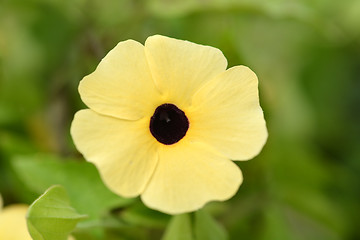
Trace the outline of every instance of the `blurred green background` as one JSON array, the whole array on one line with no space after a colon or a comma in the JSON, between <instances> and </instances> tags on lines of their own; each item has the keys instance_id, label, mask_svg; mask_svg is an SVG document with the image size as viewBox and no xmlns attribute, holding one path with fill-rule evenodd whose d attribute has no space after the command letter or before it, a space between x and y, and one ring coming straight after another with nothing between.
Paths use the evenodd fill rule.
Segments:
<instances>
[{"instance_id":1,"label":"blurred green background","mask_svg":"<svg viewBox=\"0 0 360 240\"><path fill-rule=\"evenodd\" d=\"M32 169L23 161L36 162L48 158L66 162L69 158L84 161L73 145L69 132L70 125L74 112L85 107L81 101L77 91L79 81L93 70L106 53L122 40L133 39L143 43L149 35L159 34L213 46L222 50L229 62L229 67L236 65L247 65L258 74L261 103L264 110L269 132L269 139L261 154L252 161L238 163L244 173L244 182L236 196L229 201L211 206L212 212L228 232L229 239L256 240L313 240L360 239L360 0L331 1L327 0L200 0L107 0L0 0L0 191L6 204L18 202L30 203L45 189L36 189L34 177L42 175L41 168ZM162 234L168 218L160 220L157 212L143 210L140 215L119 214L127 225L126 234L114 239L156 239ZM84 190L78 189L77 195L82 195ZM44 168L44 183L48 170ZM87 192L91 191L92 186L89 182ZM61 168L53 171L61 175ZM63 174L62 180L69 178ZM124 233L119 229L119 236Z\"/></svg>"}]
</instances>

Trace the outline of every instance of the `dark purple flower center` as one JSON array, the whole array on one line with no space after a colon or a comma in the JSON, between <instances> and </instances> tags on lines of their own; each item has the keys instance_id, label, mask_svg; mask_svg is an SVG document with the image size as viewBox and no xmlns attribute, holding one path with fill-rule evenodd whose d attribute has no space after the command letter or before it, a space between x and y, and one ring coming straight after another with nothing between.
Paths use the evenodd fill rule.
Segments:
<instances>
[{"instance_id":1,"label":"dark purple flower center","mask_svg":"<svg viewBox=\"0 0 360 240\"><path fill-rule=\"evenodd\" d=\"M153 115L150 119L150 131L155 138L161 143L166 145L170 145L175 143L179 141L185 136L187 131L189 127L189 123L188 119L183 111L173 104L166 103L161 105L157 107Z\"/></svg>"}]
</instances>

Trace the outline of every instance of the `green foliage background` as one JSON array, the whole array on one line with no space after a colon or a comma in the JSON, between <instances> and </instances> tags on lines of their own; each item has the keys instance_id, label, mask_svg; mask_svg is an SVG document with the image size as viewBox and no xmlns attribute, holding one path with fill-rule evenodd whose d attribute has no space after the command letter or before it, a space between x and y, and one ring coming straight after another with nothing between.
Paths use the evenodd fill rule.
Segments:
<instances>
[{"instance_id":1,"label":"green foliage background","mask_svg":"<svg viewBox=\"0 0 360 240\"><path fill-rule=\"evenodd\" d=\"M147 209L137 200L132 201L118 198L105 190L93 168L83 160L72 143L69 130L73 114L84 106L77 92L77 86L82 77L93 71L101 58L121 40L132 39L142 42L150 35L159 34L213 46L222 50L231 66L243 64L254 70L259 77L261 103L264 110L269 132L269 139L262 153L251 161L238 163L244 173L244 182L236 196L225 203L212 203L206 207L228 232L229 239L256 240L315 240L360 239L360 0L331 1L325 0L148 0L0 0L0 191L6 204L18 202L31 203L52 184L63 184L75 206L87 201L98 203L83 205L84 212L90 205L90 220L84 222L76 236L80 239L160 239L169 220L169 216ZM103 201L99 196L110 196ZM91 179L88 184L82 179ZM73 186L79 186L78 193Z\"/></svg>"}]
</instances>

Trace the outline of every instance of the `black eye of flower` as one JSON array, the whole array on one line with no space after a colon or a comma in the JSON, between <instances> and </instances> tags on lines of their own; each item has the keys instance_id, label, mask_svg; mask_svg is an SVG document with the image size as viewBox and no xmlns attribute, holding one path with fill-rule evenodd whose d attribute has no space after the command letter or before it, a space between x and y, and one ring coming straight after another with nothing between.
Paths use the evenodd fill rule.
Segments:
<instances>
[{"instance_id":1,"label":"black eye of flower","mask_svg":"<svg viewBox=\"0 0 360 240\"><path fill-rule=\"evenodd\" d=\"M183 111L176 106L175 105L166 103L161 105L157 107L153 115L150 120L150 131L155 138L161 143L166 145L170 145L175 143L179 141L185 136L187 131L189 127L189 123L188 119Z\"/></svg>"}]
</instances>

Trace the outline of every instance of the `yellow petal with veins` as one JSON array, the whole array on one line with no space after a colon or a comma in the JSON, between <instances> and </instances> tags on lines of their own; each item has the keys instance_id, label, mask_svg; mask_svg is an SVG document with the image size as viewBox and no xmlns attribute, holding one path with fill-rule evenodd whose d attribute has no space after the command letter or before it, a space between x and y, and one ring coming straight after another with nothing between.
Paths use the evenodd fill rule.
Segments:
<instances>
[{"instance_id":1,"label":"yellow petal with veins","mask_svg":"<svg viewBox=\"0 0 360 240\"><path fill-rule=\"evenodd\" d=\"M90 108L98 113L123 119L136 120L146 116L152 115L154 109L160 102L160 95L155 86L148 65L145 55L144 46L136 41L129 40L121 42L104 57L94 72L87 76L80 82L79 89L80 95L84 103Z\"/></svg>"},{"instance_id":2,"label":"yellow petal with veins","mask_svg":"<svg viewBox=\"0 0 360 240\"><path fill-rule=\"evenodd\" d=\"M235 160L247 160L252 158L260 152L266 141L268 135L262 109L259 104L258 89L258 81L256 75L248 68L244 66L236 66L219 75L200 89L194 96L192 105L188 110L189 116L191 116L191 131L189 130L188 138L194 141L204 142L215 149L228 158Z\"/></svg>"},{"instance_id":3,"label":"yellow petal with veins","mask_svg":"<svg viewBox=\"0 0 360 240\"><path fill-rule=\"evenodd\" d=\"M210 148L204 145L197 143L191 143L183 140L176 145L168 147L163 147L159 152L159 163L145 191L141 196L144 203L151 208L156 209L169 214L176 214L193 211L197 210L210 201L215 200L223 201L228 199L234 195L242 182L242 175L240 169L231 161L217 154Z\"/></svg>"},{"instance_id":4,"label":"yellow petal with veins","mask_svg":"<svg viewBox=\"0 0 360 240\"><path fill-rule=\"evenodd\" d=\"M145 43L145 51L152 75L157 87L167 98L169 103L173 103L180 107L189 105L193 95L202 85L226 69L227 65L227 60L219 49L208 46L201 45L181 40L166 37L164 36L156 35L148 38Z\"/></svg>"},{"instance_id":5,"label":"yellow petal with veins","mask_svg":"<svg viewBox=\"0 0 360 240\"><path fill-rule=\"evenodd\" d=\"M129 197L133 197L142 193L157 164L158 158L156 148L158 144L148 129L149 120L128 121L101 115L89 109L77 112L73 121L71 129L71 133L77 148L84 156L87 160L95 164L99 171L102 178L107 186L114 192L122 196Z\"/></svg>"}]
</instances>

